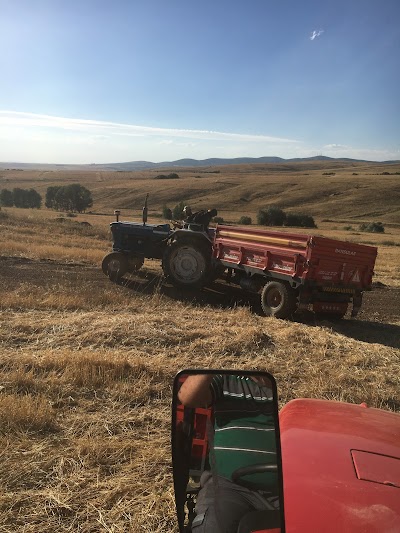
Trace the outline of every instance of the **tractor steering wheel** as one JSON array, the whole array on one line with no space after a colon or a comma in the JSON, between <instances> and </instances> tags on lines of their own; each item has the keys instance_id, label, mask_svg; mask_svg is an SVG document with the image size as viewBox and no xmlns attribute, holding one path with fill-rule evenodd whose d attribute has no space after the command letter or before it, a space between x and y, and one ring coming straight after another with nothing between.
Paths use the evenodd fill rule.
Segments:
<instances>
[{"instance_id":1,"label":"tractor steering wheel","mask_svg":"<svg viewBox=\"0 0 400 533\"><path fill-rule=\"evenodd\" d=\"M239 485L252 490L255 485L242 479L245 476L255 474L259 474L268 472L273 473L278 473L278 466L275 464L255 464L249 466L241 467L237 469L232 473L231 478L233 482Z\"/></svg>"}]
</instances>

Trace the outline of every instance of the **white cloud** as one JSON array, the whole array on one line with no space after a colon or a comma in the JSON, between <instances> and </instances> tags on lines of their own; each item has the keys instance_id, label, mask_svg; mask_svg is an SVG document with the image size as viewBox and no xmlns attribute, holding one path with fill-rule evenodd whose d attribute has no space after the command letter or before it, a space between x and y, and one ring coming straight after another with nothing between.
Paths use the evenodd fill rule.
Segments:
<instances>
[{"instance_id":1,"label":"white cloud","mask_svg":"<svg viewBox=\"0 0 400 533\"><path fill-rule=\"evenodd\" d=\"M323 149L346 149L350 148L349 146L338 144L332 143L334 144L328 144L323 146Z\"/></svg>"},{"instance_id":2,"label":"white cloud","mask_svg":"<svg viewBox=\"0 0 400 533\"><path fill-rule=\"evenodd\" d=\"M139 160L158 161L170 161L183 158L205 159L212 157L232 158L241 157L279 156L285 158L318 156L345 157L378 161L400 159L400 155L397 147L374 146L370 148L349 146L336 142L320 145L268 136L201 130L190 130L152 127L101 121L74 119L29 113L0 111L0 161L7 161L36 163L104 163Z\"/></svg>"},{"instance_id":3,"label":"white cloud","mask_svg":"<svg viewBox=\"0 0 400 533\"><path fill-rule=\"evenodd\" d=\"M324 31L325 30L314 30L311 35L310 38L312 41L316 39L316 38L321 36Z\"/></svg>"},{"instance_id":4,"label":"white cloud","mask_svg":"<svg viewBox=\"0 0 400 533\"><path fill-rule=\"evenodd\" d=\"M75 119L22 112L17 112L0 110L0 127L53 129L60 130L66 130L78 132L85 132L95 135L124 136L143 137L184 138L206 140L222 140L244 142L277 143L296 143L296 140L262 135L258 135L223 132L208 130L176 129L170 128L162 128L84 119Z\"/></svg>"}]
</instances>

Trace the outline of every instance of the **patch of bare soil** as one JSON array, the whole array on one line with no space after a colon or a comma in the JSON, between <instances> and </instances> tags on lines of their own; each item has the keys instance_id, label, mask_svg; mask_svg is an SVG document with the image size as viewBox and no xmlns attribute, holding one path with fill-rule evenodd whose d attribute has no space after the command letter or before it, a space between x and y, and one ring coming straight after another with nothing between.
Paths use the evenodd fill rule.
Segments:
<instances>
[{"instance_id":1,"label":"patch of bare soil","mask_svg":"<svg viewBox=\"0 0 400 533\"><path fill-rule=\"evenodd\" d=\"M364 293L363 303L359 317L364 320L374 320L382 322L389 322L398 321L400 316L400 288L392 288L385 286L376 286L372 291Z\"/></svg>"},{"instance_id":2,"label":"patch of bare soil","mask_svg":"<svg viewBox=\"0 0 400 533\"><path fill-rule=\"evenodd\" d=\"M15 288L23 284L31 284L32 286L49 288L66 282L71 283L78 278L81 282L85 280L95 290L100 290L105 287L109 288L111 283L98 266L74 262L68 263L63 263L47 259L38 261L25 258L11 257L0 257L0 278L4 287ZM244 305L249 306L258 312L257 298L237 287L223 283L216 283L211 286L200 291L183 291L162 283L162 271L154 272L145 268L134 276L122 281L122 285L133 292L150 293L159 290L167 297L176 300L184 300L217 307L228 307ZM400 289L388 287L378 282L374 284L373 290L364 293L364 298L362 308L357 320L365 322L396 323L400 318ZM311 316L299 320L307 321Z\"/></svg>"}]
</instances>

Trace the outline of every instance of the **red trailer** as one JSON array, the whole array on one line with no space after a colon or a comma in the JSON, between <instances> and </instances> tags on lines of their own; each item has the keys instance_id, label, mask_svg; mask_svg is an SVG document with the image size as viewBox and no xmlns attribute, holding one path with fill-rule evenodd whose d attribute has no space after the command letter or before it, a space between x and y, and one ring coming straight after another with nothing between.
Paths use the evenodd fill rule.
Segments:
<instances>
[{"instance_id":1,"label":"red trailer","mask_svg":"<svg viewBox=\"0 0 400 533\"><path fill-rule=\"evenodd\" d=\"M219 277L225 277L228 283L236 283L246 290L261 293L261 304L265 314L287 319L299 308L307 308L311 306L315 313L333 318L341 318L346 314L349 303L353 303L351 316L356 316L361 306L363 291L371 289L373 271L378 248L311 235L270 231L245 227L218 225L215 229L203 224L184 222L171 228L169 224L147 225L147 204L143 211L143 224L124 222L119 222L117 210L117 221L111 224L113 239L113 251L103 259L102 268L104 273L116 281L129 272L136 272L143 264L145 258L162 258L162 265L165 276L173 285L183 288L201 288Z\"/></svg>"},{"instance_id":2,"label":"red trailer","mask_svg":"<svg viewBox=\"0 0 400 533\"><path fill-rule=\"evenodd\" d=\"M299 307L305 308L311 304L316 313L342 318L345 314L349 303L353 303L352 316L356 316L361 306L363 291L371 289L373 272L378 248L321 237L303 234L267 231L240 227L218 225L213 236L212 254L215 262L228 269L228 281L235 282L245 289L261 292L261 302L265 314L284 318L288 317Z\"/></svg>"}]
</instances>

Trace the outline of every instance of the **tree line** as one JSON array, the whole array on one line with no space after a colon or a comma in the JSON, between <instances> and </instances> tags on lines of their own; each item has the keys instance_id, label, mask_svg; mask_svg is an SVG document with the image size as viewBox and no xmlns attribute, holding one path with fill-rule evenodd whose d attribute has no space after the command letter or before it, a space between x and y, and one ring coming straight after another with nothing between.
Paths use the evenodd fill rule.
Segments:
<instances>
[{"instance_id":1,"label":"tree line","mask_svg":"<svg viewBox=\"0 0 400 533\"><path fill-rule=\"evenodd\" d=\"M65 186L52 186L47 188L45 200L45 207L57 210L62 210L70 212L85 212L87 208L92 207L93 203L91 192L86 188L78 183ZM40 208L42 204L42 196L34 189L28 189L14 188L13 190L3 189L0 192L0 205L6 207L33 208Z\"/></svg>"},{"instance_id":2,"label":"tree line","mask_svg":"<svg viewBox=\"0 0 400 533\"><path fill-rule=\"evenodd\" d=\"M316 225L314 219L311 215L290 213L285 213L282 209L274 205L272 205L264 209L260 209L257 214L257 222L259 225L270 226L289 226L293 227L316 228Z\"/></svg>"},{"instance_id":3,"label":"tree line","mask_svg":"<svg viewBox=\"0 0 400 533\"><path fill-rule=\"evenodd\" d=\"M40 194L34 189L28 189L14 188L13 190L3 189L0 192L0 205L6 207L33 208L40 208L42 203L42 198Z\"/></svg>"}]
</instances>

